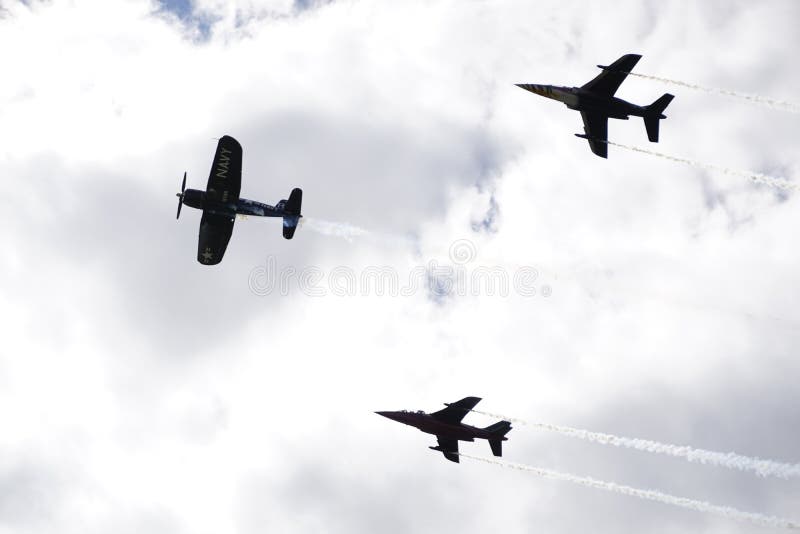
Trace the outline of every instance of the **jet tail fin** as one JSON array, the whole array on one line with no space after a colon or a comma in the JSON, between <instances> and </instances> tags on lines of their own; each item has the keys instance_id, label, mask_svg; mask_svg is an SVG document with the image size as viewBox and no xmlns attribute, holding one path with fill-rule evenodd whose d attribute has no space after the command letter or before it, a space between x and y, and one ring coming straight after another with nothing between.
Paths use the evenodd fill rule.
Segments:
<instances>
[{"instance_id":1,"label":"jet tail fin","mask_svg":"<svg viewBox=\"0 0 800 534\"><path fill-rule=\"evenodd\" d=\"M288 214L283 216L283 236L287 239L292 239L301 217L302 195L302 190L299 188L294 188L291 193L288 200L283 203L283 209Z\"/></svg>"},{"instance_id":2,"label":"jet tail fin","mask_svg":"<svg viewBox=\"0 0 800 534\"><path fill-rule=\"evenodd\" d=\"M666 117L663 112L675 96L668 93L667 92L646 108L647 113L645 114L644 119L649 141L654 142L658 142L659 138L659 121Z\"/></svg>"},{"instance_id":3,"label":"jet tail fin","mask_svg":"<svg viewBox=\"0 0 800 534\"><path fill-rule=\"evenodd\" d=\"M484 429L492 435L489 442L493 455L498 457L502 457L502 441L507 440L505 436L512 428L511 423L507 421L500 421L489 426Z\"/></svg>"},{"instance_id":4,"label":"jet tail fin","mask_svg":"<svg viewBox=\"0 0 800 534\"><path fill-rule=\"evenodd\" d=\"M497 457L502 457L502 440L498 439L490 439L489 442L493 455Z\"/></svg>"}]
</instances>

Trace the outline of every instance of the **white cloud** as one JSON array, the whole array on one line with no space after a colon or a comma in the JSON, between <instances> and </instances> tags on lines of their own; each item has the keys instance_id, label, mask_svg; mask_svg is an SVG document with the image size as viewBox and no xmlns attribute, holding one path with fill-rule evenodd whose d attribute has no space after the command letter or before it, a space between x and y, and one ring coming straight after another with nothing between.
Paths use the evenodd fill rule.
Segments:
<instances>
[{"instance_id":1,"label":"white cloud","mask_svg":"<svg viewBox=\"0 0 800 534\"><path fill-rule=\"evenodd\" d=\"M335 2L304 10L290 2L197 2L195 14L214 22L205 41L185 22L161 13L155 3L78 0L34 3L5 2L0 34L8 75L0 92L0 237L6 249L0 260L4 348L0 352L1 492L0 532L121 532L402 531L601 531L749 531L747 526L532 479L476 464L451 465L426 448L433 439L375 416L373 409L433 408L466 395L482 395L486 410L626 435L793 462L798 419L796 387L798 252L790 240L798 221L797 198L739 180L612 148L605 162L570 134L582 128L578 114L513 87L518 82L581 84L623 52L644 54L637 71L787 99L798 80L794 66L796 3L624 3L614 11L573 1L554 9L523 2ZM536 267L552 295L431 299L425 290L409 297L253 295L247 277L273 253L283 268L392 266L402 275L430 261L447 262L450 245L459 238L473 241L478 257L467 266ZM515 428L506 447L508 459L776 515L792 516L793 486L649 458ZM306 215L366 228L371 236L350 242L300 229L294 241L284 241L275 220L238 221L224 263L210 270L194 262L198 214L187 208L173 227L174 195L184 169L193 187L203 187L216 136L234 134L244 145L243 196L274 203L296 185L304 187ZM697 93L675 91L658 150L707 162L797 179L797 116ZM637 103L650 102L667 88L632 77L619 94ZM611 140L647 146L641 121L611 122ZM472 230L496 202L494 233ZM488 455L486 443L466 443L463 451Z\"/></svg>"}]
</instances>

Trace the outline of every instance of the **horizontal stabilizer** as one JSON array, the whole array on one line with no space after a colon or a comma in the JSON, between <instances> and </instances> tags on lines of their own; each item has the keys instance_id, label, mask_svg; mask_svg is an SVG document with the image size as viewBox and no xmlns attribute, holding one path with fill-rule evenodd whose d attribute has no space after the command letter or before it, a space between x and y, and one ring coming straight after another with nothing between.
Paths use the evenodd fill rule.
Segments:
<instances>
[{"instance_id":1,"label":"horizontal stabilizer","mask_svg":"<svg viewBox=\"0 0 800 534\"><path fill-rule=\"evenodd\" d=\"M663 116L663 112L670 103L674 99L674 95L667 93L665 93L650 105L647 108L648 115L656 115L660 118L666 118L666 116Z\"/></svg>"},{"instance_id":2,"label":"horizontal stabilizer","mask_svg":"<svg viewBox=\"0 0 800 534\"><path fill-rule=\"evenodd\" d=\"M659 128L660 118L653 116L645 116L644 119L645 125L647 132L648 138L650 142L658 142L659 138Z\"/></svg>"},{"instance_id":3,"label":"horizontal stabilizer","mask_svg":"<svg viewBox=\"0 0 800 534\"><path fill-rule=\"evenodd\" d=\"M485 428L484 430L494 435L499 438L505 436L512 428L512 424L508 421L500 421Z\"/></svg>"},{"instance_id":4,"label":"horizontal stabilizer","mask_svg":"<svg viewBox=\"0 0 800 534\"><path fill-rule=\"evenodd\" d=\"M292 190L288 201L282 202L284 211L288 214L283 217L283 235L285 239L292 239L301 217L302 197L302 191L299 187Z\"/></svg>"},{"instance_id":5,"label":"horizontal stabilizer","mask_svg":"<svg viewBox=\"0 0 800 534\"><path fill-rule=\"evenodd\" d=\"M286 239L292 239L293 237L299 222L299 216L285 216L283 219L283 237Z\"/></svg>"},{"instance_id":6,"label":"horizontal stabilizer","mask_svg":"<svg viewBox=\"0 0 800 534\"><path fill-rule=\"evenodd\" d=\"M302 189L298 188L294 188L291 193L288 200L285 204L284 208L286 212L295 215L301 215L302 195Z\"/></svg>"},{"instance_id":7,"label":"horizontal stabilizer","mask_svg":"<svg viewBox=\"0 0 800 534\"><path fill-rule=\"evenodd\" d=\"M643 116L649 141L654 142L658 142L659 138L659 124L661 119L666 118L663 112L675 96L667 93L663 95L650 105L646 107L646 114Z\"/></svg>"},{"instance_id":8,"label":"horizontal stabilizer","mask_svg":"<svg viewBox=\"0 0 800 534\"><path fill-rule=\"evenodd\" d=\"M493 455L498 457L502 456L502 441L507 440L505 436L512 428L510 421L500 421L485 428L485 430L493 436L489 438L489 442Z\"/></svg>"}]
</instances>

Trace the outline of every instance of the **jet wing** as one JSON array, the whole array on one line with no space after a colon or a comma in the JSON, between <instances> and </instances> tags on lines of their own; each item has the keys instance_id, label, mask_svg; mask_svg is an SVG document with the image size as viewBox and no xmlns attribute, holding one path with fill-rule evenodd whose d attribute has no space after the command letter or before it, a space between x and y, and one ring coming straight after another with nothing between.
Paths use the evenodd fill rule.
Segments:
<instances>
[{"instance_id":1,"label":"jet wing","mask_svg":"<svg viewBox=\"0 0 800 534\"><path fill-rule=\"evenodd\" d=\"M437 436L438 450L443 453L446 459L459 464L458 444L458 440L441 436Z\"/></svg>"},{"instance_id":2,"label":"jet wing","mask_svg":"<svg viewBox=\"0 0 800 534\"><path fill-rule=\"evenodd\" d=\"M474 397L467 397L454 403L449 403L446 408L430 414L438 420L446 423L455 424L460 423L467 413L479 403L482 398Z\"/></svg>"},{"instance_id":3,"label":"jet wing","mask_svg":"<svg viewBox=\"0 0 800 534\"><path fill-rule=\"evenodd\" d=\"M607 158L607 153L608 147L607 143L608 135L608 117L602 114L582 111L581 114L584 125L584 132L593 153L603 158Z\"/></svg>"},{"instance_id":4,"label":"jet wing","mask_svg":"<svg viewBox=\"0 0 800 534\"><path fill-rule=\"evenodd\" d=\"M197 259L201 264L208 265L214 265L219 263L222 259L232 233L235 219L226 215L204 211L201 220L199 232L198 253Z\"/></svg>"},{"instance_id":5,"label":"jet wing","mask_svg":"<svg viewBox=\"0 0 800 534\"><path fill-rule=\"evenodd\" d=\"M605 67L599 66L605 70L595 78L581 87L581 89L607 96L613 96L627 76L642 56L635 54L626 54L609 66Z\"/></svg>"},{"instance_id":6,"label":"jet wing","mask_svg":"<svg viewBox=\"0 0 800 534\"><path fill-rule=\"evenodd\" d=\"M234 204L238 201L241 187L242 155L242 146L233 138L226 135L219 140L209 176L206 193L208 198L214 202Z\"/></svg>"}]
</instances>

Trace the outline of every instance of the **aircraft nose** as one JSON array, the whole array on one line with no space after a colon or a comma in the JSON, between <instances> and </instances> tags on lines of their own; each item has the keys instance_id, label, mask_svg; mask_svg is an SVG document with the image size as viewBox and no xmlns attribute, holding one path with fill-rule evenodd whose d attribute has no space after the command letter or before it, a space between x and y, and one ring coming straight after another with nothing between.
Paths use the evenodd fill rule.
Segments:
<instances>
[{"instance_id":1,"label":"aircraft nose","mask_svg":"<svg viewBox=\"0 0 800 534\"><path fill-rule=\"evenodd\" d=\"M542 95L546 90L547 86L540 85L538 84L525 83L521 84L515 84L516 86L525 90L533 93Z\"/></svg>"},{"instance_id":2,"label":"aircraft nose","mask_svg":"<svg viewBox=\"0 0 800 534\"><path fill-rule=\"evenodd\" d=\"M396 421L397 419L397 412L387 411L376 411L375 413L382 416Z\"/></svg>"}]
</instances>

